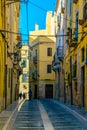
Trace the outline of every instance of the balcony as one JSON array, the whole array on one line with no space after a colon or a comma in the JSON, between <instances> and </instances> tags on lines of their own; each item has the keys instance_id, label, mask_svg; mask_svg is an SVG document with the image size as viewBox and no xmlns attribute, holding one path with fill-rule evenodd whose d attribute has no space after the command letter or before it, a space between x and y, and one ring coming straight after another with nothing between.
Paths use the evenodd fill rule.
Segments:
<instances>
[{"instance_id":1,"label":"balcony","mask_svg":"<svg viewBox=\"0 0 87 130\"><path fill-rule=\"evenodd\" d=\"M75 47L76 46L78 42L78 38L73 38L70 44L70 47Z\"/></svg>"},{"instance_id":2,"label":"balcony","mask_svg":"<svg viewBox=\"0 0 87 130\"><path fill-rule=\"evenodd\" d=\"M73 80L74 80L78 79L76 78L77 74L77 63L76 60L74 64L73 62L72 69L72 76Z\"/></svg>"},{"instance_id":3,"label":"balcony","mask_svg":"<svg viewBox=\"0 0 87 130\"><path fill-rule=\"evenodd\" d=\"M83 18L84 22L87 22L87 2L86 2L83 9Z\"/></svg>"},{"instance_id":4,"label":"balcony","mask_svg":"<svg viewBox=\"0 0 87 130\"><path fill-rule=\"evenodd\" d=\"M37 63L37 56L34 56L33 59L33 61L36 65Z\"/></svg>"},{"instance_id":5,"label":"balcony","mask_svg":"<svg viewBox=\"0 0 87 130\"><path fill-rule=\"evenodd\" d=\"M57 55L60 61L63 61L64 55L64 46L59 46L57 49Z\"/></svg>"},{"instance_id":6,"label":"balcony","mask_svg":"<svg viewBox=\"0 0 87 130\"><path fill-rule=\"evenodd\" d=\"M73 32L72 36L73 35L72 41L71 39L70 43L70 47L75 47L77 45L78 41L78 30L76 28Z\"/></svg>"},{"instance_id":7,"label":"balcony","mask_svg":"<svg viewBox=\"0 0 87 130\"><path fill-rule=\"evenodd\" d=\"M19 77L23 72L23 71L21 67L19 65L19 68L17 70Z\"/></svg>"},{"instance_id":8,"label":"balcony","mask_svg":"<svg viewBox=\"0 0 87 130\"><path fill-rule=\"evenodd\" d=\"M38 77L37 72L38 71L34 71L32 74L32 79L37 80L37 75Z\"/></svg>"},{"instance_id":9,"label":"balcony","mask_svg":"<svg viewBox=\"0 0 87 130\"><path fill-rule=\"evenodd\" d=\"M69 27L67 27L66 36L66 42L69 46L70 43L71 38L72 40L72 29Z\"/></svg>"},{"instance_id":10,"label":"balcony","mask_svg":"<svg viewBox=\"0 0 87 130\"><path fill-rule=\"evenodd\" d=\"M75 4L79 1L77 0L73 0L73 4L74 2Z\"/></svg>"},{"instance_id":11,"label":"balcony","mask_svg":"<svg viewBox=\"0 0 87 130\"><path fill-rule=\"evenodd\" d=\"M18 69L18 62L15 60L14 59L13 66L15 69Z\"/></svg>"},{"instance_id":12,"label":"balcony","mask_svg":"<svg viewBox=\"0 0 87 130\"><path fill-rule=\"evenodd\" d=\"M60 70L60 63L59 59L54 57L53 61L52 62L52 70L55 71Z\"/></svg>"},{"instance_id":13,"label":"balcony","mask_svg":"<svg viewBox=\"0 0 87 130\"><path fill-rule=\"evenodd\" d=\"M21 61L21 56L20 52L17 56L17 60L18 62Z\"/></svg>"},{"instance_id":14,"label":"balcony","mask_svg":"<svg viewBox=\"0 0 87 130\"><path fill-rule=\"evenodd\" d=\"M22 45L22 43L21 42L17 42L19 43L15 46L19 49L21 49Z\"/></svg>"},{"instance_id":15,"label":"balcony","mask_svg":"<svg viewBox=\"0 0 87 130\"><path fill-rule=\"evenodd\" d=\"M84 24L84 20L80 18L79 19L79 24L82 25Z\"/></svg>"},{"instance_id":16,"label":"balcony","mask_svg":"<svg viewBox=\"0 0 87 130\"><path fill-rule=\"evenodd\" d=\"M70 44L68 36L66 38L66 44L70 45L68 44Z\"/></svg>"}]
</instances>

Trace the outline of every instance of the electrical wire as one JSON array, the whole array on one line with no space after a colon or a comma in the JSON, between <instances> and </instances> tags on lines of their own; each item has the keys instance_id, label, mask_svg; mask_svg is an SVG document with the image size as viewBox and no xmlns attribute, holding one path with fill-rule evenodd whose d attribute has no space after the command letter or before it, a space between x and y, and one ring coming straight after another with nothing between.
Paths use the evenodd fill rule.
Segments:
<instances>
[{"instance_id":1,"label":"electrical wire","mask_svg":"<svg viewBox=\"0 0 87 130\"><path fill-rule=\"evenodd\" d=\"M45 9L32 2L30 0L29 3L42 10L46 12L49 11ZM69 21L73 23L76 23L76 21L73 21L63 17L66 21ZM59 16L57 14L54 15ZM50 13L51 15L51 12L47 12Z\"/></svg>"},{"instance_id":2,"label":"electrical wire","mask_svg":"<svg viewBox=\"0 0 87 130\"><path fill-rule=\"evenodd\" d=\"M28 36L32 36L35 37L33 36L37 37L35 36L40 37L61 37L68 36L70 35L65 34L61 35L30 35L17 32L15 32L4 30L0 30L0 32L2 32L11 33L16 35L17 34L23 36L21 35ZM87 32L78 32L78 35L87 33ZM76 34L71 34L70 36L73 35L74 35Z\"/></svg>"},{"instance_id":3,"label":"electrical wire","mask_svg":"<svg viewBox=\"0 0 87 130\"><path fill-rule=\"evenodd\" d=\"M25 1L25 0L19 2L25 2L26 4L26 8L27 20L27 33L29 31L28 20L28 0ZM47 12L47 10L41 7L34 3L30 1L29 0L29 4L31 4L37 7L46 12ZM52 35L48 37L54 37L57 36L55 37L62 36L68 36L66 35L61 35L55 36L57 35ZM76 23L75 21L70 20L66 18L63 19L67 19L65 20ZM25 34L23 34L19 33L22 35L29 36L29 35ZM42 36L41 34L40 37L45 37L45 35ZM39 36L37 35L30 35L31 36ZM14 3L19 1L14 1L16 2L11 2ZM79 32L78 34L80 34ZM72 35L74 35L73 33ZM50 13L50 12L49 11L49 13ZM13 32L12 31L12 33L13 33ZM15 33L15 32L14 31L14 33ZM83 33L83 32L82 31L82 33ZM17 34L18 34L18 33L17 32Z\"/></svg>"},{"instance_id":4,"label":"electrical wire","mask_svg":"<svg viewBox=\"0 0 87 130\"><path fill-rule=\"evenodd\" d=\"M52 64L52 61L46 61L42 60L42 61L41 60L37 60L37 62L47 62L51 62ZM30 59L30 61L34 62L35 61Z\"/></svg>"}]
</instances>

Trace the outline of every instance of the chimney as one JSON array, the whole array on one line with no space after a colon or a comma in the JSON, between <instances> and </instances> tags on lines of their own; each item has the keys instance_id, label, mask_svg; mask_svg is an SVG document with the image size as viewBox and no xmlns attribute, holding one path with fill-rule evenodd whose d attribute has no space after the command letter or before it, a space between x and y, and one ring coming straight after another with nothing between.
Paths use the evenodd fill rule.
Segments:
<instances>
[{"instance_id":1,"label":"chimney","mask_svg":"<svg viewBox=\"0 0 87 130\"><path fill-rule=\"evenodd\" d=\"M35 30L38 30L39 29L39 25L37 24L35 24Z\"/></svg>"}]
</instances>

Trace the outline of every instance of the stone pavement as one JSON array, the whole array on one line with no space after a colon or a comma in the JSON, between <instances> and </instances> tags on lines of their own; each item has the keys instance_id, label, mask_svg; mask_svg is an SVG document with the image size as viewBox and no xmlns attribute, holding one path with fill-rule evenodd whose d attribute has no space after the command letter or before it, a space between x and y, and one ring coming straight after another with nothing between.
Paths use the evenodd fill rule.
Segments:
<instances>
[{"instance_id":1,"label":"stone pavement","mask_svg":"<svg viewBox=\"0 0 87 130\"><path fill-rule=\"evenodd\" d=\"M19 105L20 107L20 103L21 105L24 101L25 100L21 100L17 101L12 104L8 106L8 108L0 113L0 130L6 130L7 129L7 125L8 125L12 117L15 113L18 107ZM57 104L58 104L64 108L68 111L74 114L74 116L78 117L81 121L82 119L84 123L85 122L87 125L87 110L85 110L73 105L62 103L64 102L60 102L57 100L51 99L48 101L52 100L51 101L56 103Z\"/></svg>"},{"instance_id":2,"label":"stone pavement","mask_svg":"<svg viewBox=\"0 0 87 130\"><path fill-rule=\"evenodd\" d=\"M24 101L23 100L19 100L12 103L12 104L8 106L6 110L3 110L0 114L0 130L5 130L6 129L9 122L10 122L11 118L20 104L22 104L20 103Z\"/></svg>"},{"instance_id":3,"label":"stone pavement","mask_svg":"<svg viewBox=\"0 0 87 130\"><path fill-rule=\"evenodd\" d=\"M77 118L78 116L78 119L82 121L83 119L83 123L84 121L87 125L87 110L86 110L83 108L81 108L77 106L65 103L61 102L57 100L54 100L52 101L58 104L64 108L71 113Z\"/></svg>"}]
</instances>

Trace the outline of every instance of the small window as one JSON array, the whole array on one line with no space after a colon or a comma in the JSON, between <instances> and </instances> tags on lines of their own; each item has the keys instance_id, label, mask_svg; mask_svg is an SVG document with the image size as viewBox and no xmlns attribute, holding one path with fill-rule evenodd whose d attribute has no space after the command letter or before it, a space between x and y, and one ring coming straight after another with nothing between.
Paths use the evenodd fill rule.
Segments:
<instances>
[{"instance_id":1,"label":"small window","mask_svg":"<svg viewBox=\"0 0 87 130\"><path fill-rule=\"evenodd\" d=\"M28 74L26 73L25 75L25 72L22 76L22 82L28 82Z\"/></svg>"},{"instance_id":2,"label":"small window","mask_svg":"<svg viewBox=\"0 0 87 130\"><path fill-rule=\"evenodd\" d=\"M51 70L51 65L47 65L47 73L51 73L52 69Z\"/></svg>"},{"instance_id":3,"label":"small window","mask_svg":"<svg viewBox=\"0 0 87 130\"><path fill-rule=\"evenodd\" d=\"M78 19L79 13L77 11L76 16L76 18L75 29L76 27L75 32L75 40L78 40Z\"/></svg>"},{"instance_id":4,"label":"small window","mask_svg":"<svg viewBox=\"0 0 87 130\"><path fill-rule=\"evenodd\" d=\"M35 51L35 56L37 56L37 48Z\"/></svg>"},{"instance_id":5,"label":"small window","mask_svg":"<svg viewBox=\"0 0 87 130\"><path fill-rule=\"evenodd\" d=\"M47 48L47 56L52 56L52 48Z\"/></svg>"},{"instance_id":6,"label":"small window","mask_svg":"<svg viewBox=\"0 0 87 130\"><path fill-rule=\"evenodd\" d=\"M23 67L25 68L27 64L26 59L24 59L23 62Z\"/></svg>"},{"instance_id":7,"label":"small window","mask_svg":"<svg viewBox=\"0 0 87 130\"><path fill-rule=\"evenodd\" d=\"M84 46L82 49L82 62L84 62Z\"/></svg>"}]
</instances>

